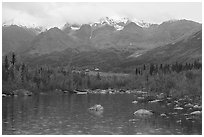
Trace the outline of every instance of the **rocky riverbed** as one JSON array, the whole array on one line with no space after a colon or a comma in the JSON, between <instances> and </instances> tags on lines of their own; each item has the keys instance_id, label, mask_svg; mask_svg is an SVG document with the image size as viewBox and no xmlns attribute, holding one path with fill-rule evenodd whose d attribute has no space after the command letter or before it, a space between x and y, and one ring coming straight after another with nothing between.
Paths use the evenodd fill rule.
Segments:
<instances>
[{"instance_id":1,"label":"rocky riverbed","mask_svg":"<svg viewBox=\"0 0 204 137\"><path fill-rule=\"evenodd\" d=\"M119 119L126 117L124 121L119 124L114 120L115 124L122 125L120 124L126 122L127 125L136 126L139 124L143 124L147 126L145 122L150 122L154 131L154 134L158 134L162 133L169 134L171 133L176 134L187 134L188 129L197 130L188 132L189 133L200 133L202 122L202 108L201 97L191 97L186 95L182 97L166 96L165 93L150 93L145 91L145 89L140 90L110 89L105 90L99 89L92 90L84 89L83 92L87 92L87 94L78 94L74 92L56 89L56 90L48 92L37 92L41 94L29 94L30 92L26 90L15 90L12 95L2 94L4 102L4 104L9 101L13 101L20 102L25 104L30 103L30 105L27 105L27 110L31 110L31 114L36 109L34 103L32 107L33 100L39 102L36 100L40 99L41 103L47 100L53 103L53 106L60 105L49 110L49 114L51 112L56 113L56 115L62 115L57 113L59 111L52 111L55 109L62 108L62 112L64 112L64 106L68 109L64 115L71 113L77 113L77 115L82 115L81 117L82 123L85 119L83 113L86 117L90 117L98 120L103 119L102 123L98 123L100 126L104 121L108 122L105 124L112 124L107 120L112 119L118 120L118 116L122 117ZM138 135L141 131L142 134L153 134L153 133L145 133L151 130L147 129L143 132L143 128L136 127L131 130L138 129ZM161 126L161 130L155 124L155 120ZM169 131L168 123L171 123L171 129L174 131ZM41 105L49 105L43 108L50 108L49 104L43 104ZM74 106L76 108L71 111L69 110ZM135 134L135 131L130 131L134 134ZM93 107L97 105L97 109ZM40 126L36 122L37 127ZM91 127L91 123L87 128ZM20 114L24 111L20 111L19 114ZM164 130L163 125L166 125ZM69 116L75 116L74 114ZM63 131L67 133L67 130ZM186 129L181 129L184 127ZM7 119L4 120L7 122ZM169 133L165 133L168 131Z\"/></svg>"},{"instance_id":2,"label":"rocky riverbed","mask_svg":"<svg viewBox=\"0 0 204 137\"><path fill-rule=\"evenodd\" d=\"M202 108L201 97L190 97L186 95L182 97L178 97L168 96L164 93L160 93L156 94L154 93L150 93L140 90L135 90L113 89L109 89L105 90L99 89L92 90L86 89L85 91L89 94L107 94L111 95L116 94L132 94L135 98L136 99L131 102L136 105L142 104L148 106L148 110L144 108L135 112L136 116L140 115L145 116L153 114L154 115L158 115L164 118L168 118L173 117L178 119L177 122L180 123L185 120L192 122L198 121L202 119ZM157 105L157 104L162 105L163 109L158 109L153 107Z\"/></svg>"},{"instance_id":3,"label":"rocky riverbed","mask_svg":"<svg viewBox=\"0 0 204 137\"><path fill-rule=\"evenodd\" d=\"M194 98L187 96L188 95L178 98L171 96L167 96L163 93L154 94L146 92L142 90L136 90L112 89L105 89L107 90L98 89L92 90L88 89L84 89L83 92L87 92L87 94L83 94L81 95L94 94L107 94L111 95L118 94L131 94L133 95L135 99L134 100L130 100L134 105L142 104L152 106L147 109L142 108L143 111L139 110L137 111L141 113L134 113L137 114L143 115L143 113L149 112L147 113L149 114L159 115L164 118L175 117L179 117L178 123L182 123L182 119L194 122L196 120L198 120L202 118L202 108L201 97ZM19 96L29 96L34 95L30 91L23 89L18 89L20 90L15 90L11 93L13 94L2 94L2 97ZM56 88L55 93L64 93L62 94L70 93L70 91L65 91L57 89ZM154 108L154 104L155 105L158 104L162 105L165 109L163 110ZM41 94L49 94L47 93L41 92L43 93Z\"/></svg>"}]
</instances>

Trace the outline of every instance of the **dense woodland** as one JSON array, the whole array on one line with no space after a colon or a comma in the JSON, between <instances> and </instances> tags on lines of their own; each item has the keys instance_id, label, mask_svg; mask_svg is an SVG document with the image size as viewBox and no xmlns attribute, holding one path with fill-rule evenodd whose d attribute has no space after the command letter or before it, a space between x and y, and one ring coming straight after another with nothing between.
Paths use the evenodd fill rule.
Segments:
<instances>
[{"instance_id":1,"label":"dense woodland","mask_svg":"<svg viewBox=\"0 0 204 137\"><path fill-rule=\"evenodd\" d=\"M166 95L181 96L185 94L192 95L192 96L201 95L202 89L202 64L197 60L191 63L186 63L182 64L177 62L174 64L145 64L134 69L136 70L128 75L120 76L114 75L106 76L100 75L100 71L95 75L89 75L89 72L83 71L73 71L72 67L64 67L52 68L48 66L37 66L36 68L32 68L23 63L19 63L14 52L11 57L5 56L3 63L2 73L3 79L3 93L11 94L13 90L18 89L26 89L31 91L35 93L44 92L50 92L56 89L67 90L69 91L75 89L106 89L110 88L119 89L143 89L149 92L157 93L160 92L166 93Z\"/></svg>"}]
</instances>

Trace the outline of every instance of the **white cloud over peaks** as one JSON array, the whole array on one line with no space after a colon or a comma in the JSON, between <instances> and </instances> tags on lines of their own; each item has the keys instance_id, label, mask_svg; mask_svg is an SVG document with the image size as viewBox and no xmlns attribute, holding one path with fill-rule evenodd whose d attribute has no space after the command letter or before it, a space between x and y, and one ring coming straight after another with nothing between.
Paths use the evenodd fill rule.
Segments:
<instances>
[{"instance_id":1,"label":"white cloud over peaks","mask_svg":"<svg viewBox=\"0 0 204 137\"><path fill-rule=\"evenodd\" d=\"M24 3L20 2L16 3L8 2L10 3L3 3L2 12L3 16L2 17L3 23L8 24L19 24L28 26L32 26L34 24L37 26L43 26L48 28L55 26L59 27L63 26L67 22L80 24L84 23L88 23L96 21L103 17L107 17L106 16L115 18L126 17L132 19L143 20L152 23L160 23L167 20L174 19L187 19L199 22L201 22L202 18L202 4L200 3L140 3L82 3L51 3L34 2Z\"/></svg>"}]
</instances>

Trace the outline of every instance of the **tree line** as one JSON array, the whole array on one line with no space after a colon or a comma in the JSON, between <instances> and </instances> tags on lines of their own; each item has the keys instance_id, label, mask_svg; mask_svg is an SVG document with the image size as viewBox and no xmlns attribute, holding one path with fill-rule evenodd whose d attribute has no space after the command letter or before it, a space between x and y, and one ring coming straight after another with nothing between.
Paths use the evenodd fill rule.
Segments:
<instances>
[{"instance_id":1,"label":"tree line","mask_svg":"<svg viewBox=\"0 0 204 137\"><path fill-rule=\"evenodd\" d=\"M147 87L148 84L150 88L154 89L158 88L158 84L159 85L163 86L166 80L167 86L170 83L181 84L181 82L175 81L177 77L185 78L186 77L195 80L199 81L200 77L199 73L202 66L202 64L197 60L192 63L180 64L182 63L168 64L146 64L136 68L134 73L137 75L119 76L100 76L100 72L95 73L98 75L90 75L83 71L73 71L70 66L66 67L60 67L60 66L56 68L47 66L46 65L42 66L30 67L24 63L20 63L17 59L14 52L10 57L6 55L3 62L2 73L2 78L3 82L2 86L4 92L10 91L22 88L30 90L35 92L40 91L50 91L56 89L66 90L79 89L97 89L118 88L122 88L131 89ZM185 79L182 83L189 85ZM195 85L191 86L198 88L200 86ZM183 74L179 72L185 71L186 72ZM192 72L186 71L188 70L192 70ZM171 73L175 71L177 73ZM163 89L167 90L166 88L162 88Z\"/></svg>"},{"instance_id":2,"label":"tree line","mask_svg":"<svg viewBox=\"0 0 204 137\"><path fill-rule=\"evenodd\" d=\"M135 71L135 75L143 75L145 73L151 75L151 76L159 73L166 74L174 72L179 73L183 71L186 71L196 69L201 69L202 67L202 63L199 62L199 60L196 60L192 63L188 63L186 62L185 64L176 62L177 63L171 64L152 64L152 63L148 65L146 65L144 64L141 68L141 66L136 68Z\"/></svg>"}]
</instances>

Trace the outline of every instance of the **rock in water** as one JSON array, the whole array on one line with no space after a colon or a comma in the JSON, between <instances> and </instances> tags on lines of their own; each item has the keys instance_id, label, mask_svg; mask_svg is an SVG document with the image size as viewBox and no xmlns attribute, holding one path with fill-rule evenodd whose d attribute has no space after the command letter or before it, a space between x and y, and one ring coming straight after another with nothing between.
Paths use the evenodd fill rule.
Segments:
<instances>
[{"instance_id":1,"label":"rock in water","mask_svg":"<svg viewBox=\"0 0 204 137\"><path fill-rule=\"evenodd\" d=\"M144 100L146 98L142 97L137 97L138 100Z\"/></svg>"},{"instance_id":2,"label":"rock in water","mask_svg":"<svg viewBox=\"0 0 204 137\"><path fill-rule=\"evenodd\" d=\"M194 105L196 106L193 106L194 109L202 109L202 106Z\"/></svg>"},{"instance_id":3,"label":"rock in water","mask_svg":"<svg viewBox=\"0 0 204 137\"><path fill-rule=\"evenodd\" d=\"M31 96L32 94L33 93L29 91L24 89L20 89L18 90L14 90L13 92L14 96Z\"/></svg>"},{"instance_id":4,"label":"rock in water","mask_svg":"<svg viewBox=\"0 0 204 137\"><path fill-rule=\"evenodd\" d=\"M128 90L124 93L130 94L131 92L132 91Z\"/></svg>"},{"instance_id":5,"label":"rock in water","mask_svg":"<svg viewBox=\"0 0 204 137\"><path fill-rule=\"evenodd\" d=\"M140 109L138 110L135 112L134 111L134 115L139 116L150 116L154 114L148 110L142 109Z\"/></svg>"},{"instance_id":6,"label":"rock in water","mask_svg":"<svg viewBox=\"0 0 204 137\"><path fill-rule=\"evenodd\" d=\"M203 113L200 111L195 111L189 114L194 115L199 115Z\"/></svg>"},{"instance_id":7,"label":"rock in water","mask_svg":"<svg viewBox=\"0 0 204 137\"><path fill-rule=\"evenodd\" d=\"M6 94L2 94L2 97L6 97L7 95Z\"/></svg>"},{"instance_id":8,"label":"rock in water","mask_svg":"<svg viewBox=\"0 0 204 137\"><path fill-rule=\"evenodd\" d=\"M138 101L134 101L131 103L136 104L138 103Z\"/></svg>"},{"instance_id":9,"label":"rock in water","mask_svg":"<svg viewBox=\"0 0 204 137\"><path fill-rule=\"evenodd\" d=\"M104 107L99 104L94 105L93 107L89 108L89 110L98 111L103 111L104 108L102 108Z\"/></svg>"},{"instance_id":10,"label":"rock in water","mask_svg":"<svg viewBox=\"0 0 204 137\"><path fill-rule=\"evenodd\" d=\"M167 115L163 113L159 115L162 117L166 117Z\"/></svg>"},{"instance_id":11,"label":"rock in water","mask_svg":"<svg viewBox=\"0 0 204 137\"><path fill-rule=\"evenodd\" d=\"M165 98L165 94L163 93L161 93L158 95L157 96L158 99L162 99Z\"/></svg>"},{"instance_id":12,"label":"rock in water","mask_svg":"<svg viewBox=\"0 0 204 137\"><path fill-rule=\"evenodd\" d=\"M177 107L173 109L177 110L183 110L183 108L181 107Z\"/></svg>"},{"instance_id":13,"label":"rock in water","mask_svg":"<svg viewBox=\"0 0 204 137\"><path fill-rule=\"evenodd\" d=\"M156 103L162 101L160 100L152 100L154 101L149 101L149 103Z\"/></svg>"},{"instance_id":14,"label":"rock in water","mask_svg":"<svg viewBox=\"0 0 204 137\"><path fill-rule=\"evenodd\" d=\"M184 106L186 107L193 107L193 105L189 103Z\"/></svg>"}]
</instances>

